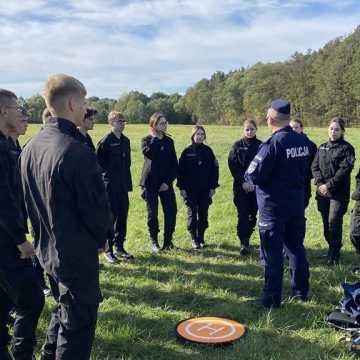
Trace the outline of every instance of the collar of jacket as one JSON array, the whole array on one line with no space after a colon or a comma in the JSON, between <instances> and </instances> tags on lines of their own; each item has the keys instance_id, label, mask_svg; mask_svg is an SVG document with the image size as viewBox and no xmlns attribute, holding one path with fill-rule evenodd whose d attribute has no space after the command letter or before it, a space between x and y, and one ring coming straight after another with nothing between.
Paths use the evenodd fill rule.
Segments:
<instances>
[{"instance_id":1,"label":"collar of jacket","mask_svg":"<svg viewBox=\"0 0 360 360\"><path fill-rule=\"evenodd\" d=\"M340 138L334 141L333 141L329 139L328 143L330 147L331 146L337 146L339 144L344 143L344 139L345 138L341 137Z\"/></svg>"},{"instance_id":2,"label":"collar of jacket","mask_svg":"<svg viewBox=\"0 0 360 360\"><path fill-rule=\"evenodd\" d=\"M3 140L7 140L7 138L0 130L0 139Z\"/></svg>"},{"instance_id":3,"label":"collar of jacket","mask_svg":"<svg viewBox=\"0 0 360 360\"><path fill-rule=\"evenodd\" d=\"M255 136L251 138L248 138L244 136L242 139L245 144L249 146L257 140L257 137Z\"/></svg>"},{"instance_id":4,"label":"collar of jacket","mask_svg":"<svg viewBox=\"0 0 360 360\"><path fill-rule=\"evenodd\" d=\"M76 138L78 130L77 129L76 125L72 122L66 119L62 118L56 118L56 121L55 126L57 126L61 132L65 133L75 138Z\"/></svg>"},{"instance_id":5,"label":"collar of jacket","mask_svg":"<svg viewBox=\"0 0 360 360\"><path fill-rule=\"evenodd\" d=\"M288 132L293 131L291 127L289 126L291 125L286 125L288 126L285 126L277 130L273 133L272 132L272 136L276 134L282 132L286 132L284 131Z\"/></svg>"}]
</instances>

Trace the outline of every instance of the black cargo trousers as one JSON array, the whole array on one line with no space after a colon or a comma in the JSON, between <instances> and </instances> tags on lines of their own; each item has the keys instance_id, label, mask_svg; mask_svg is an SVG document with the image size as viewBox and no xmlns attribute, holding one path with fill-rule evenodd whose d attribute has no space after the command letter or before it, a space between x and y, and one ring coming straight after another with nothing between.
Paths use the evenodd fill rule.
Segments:
<instances>
[{"instance_id":1,"label":"black cargo trousers","mask_svg":"<svg viewBox=\"0 0 360 360\"><path fill-rule=\"evenodd\" d=\"M57 303L52 312L51 319L48 328L45 343L42 349L42 355L41 360L89 360L94 339L97 320L98 303L90 304L86 304L76 299L64 285L49 275L49 281L52 293Z\"/></svg>"},{"instance_id":2,"label":"black cargo trousers","mask_svg":"<svg viewBox=\"0 0 360 360\"><path fill-rule=\"evenodd\" d=\"M340 254L340 250L342 246L342 235L343 217L348 209L349 199L345 198L340 200L324 197L317 194L316 198L317 202L318 209L321 214L323 223L323 230L325 239L329 246L329 256L334 259L338 261Z\"/></svg>"},{"instance_id":3,"label":"black cargo trousers","mask_svg":"<svg viewBox=\"0 0 360 360\"><path fill-rule=\"evenodd\" d=\"M11 340L11 350L16 360L31 360L36 342L35 334L39 318L41 314L44 304L44 295L39 280L29 260L29 265L27 266L5 268L0 266L0 348L8 346ZM10 338L8 330L9 313L12 308L16 313L16 317L13 330L13 335L12 339Z\"/></svg>"}]
</instances>

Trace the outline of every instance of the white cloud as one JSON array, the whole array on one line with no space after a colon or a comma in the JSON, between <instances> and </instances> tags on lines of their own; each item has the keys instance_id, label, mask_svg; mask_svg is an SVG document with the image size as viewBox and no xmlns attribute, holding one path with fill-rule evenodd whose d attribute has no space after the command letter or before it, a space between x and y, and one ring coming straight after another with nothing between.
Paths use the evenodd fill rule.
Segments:
<instances>
[{"instance_id":1,"label":"white cloud","mask_svg":"<svg viewBox=\"0 0 360 360\"><path fill-rule=\"evenodd\" d=\"M349 33L357 26L360 10L348 12L343 9L355 3L350 1L320 0L315 1L305 0L288 1L272 0L221 0L173 0L133 1L120 5L118 1L104 0L82 0L62 2L52 1L31 0L25 2L13 0L12 5L0 6L0 47L1 87L7 87L22 95L28 96L41 91L41 85L49 73L64 72L78 77L88 86L90 95L118 97L124 91L135 89L143 92L184 90L203 77L208 77L217 70L227 71L259 62L285 60L296 51L305 51L309 48L317 49L333 38ZM337 10L302 16L302 10L309 11L315 2Z\"/></svg>"}]
</instances>

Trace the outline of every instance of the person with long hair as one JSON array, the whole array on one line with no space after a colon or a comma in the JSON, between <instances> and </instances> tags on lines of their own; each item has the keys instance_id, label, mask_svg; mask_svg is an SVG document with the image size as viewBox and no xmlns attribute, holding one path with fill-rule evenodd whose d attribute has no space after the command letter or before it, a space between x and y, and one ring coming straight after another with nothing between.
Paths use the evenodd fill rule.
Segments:
<instances>
[{"instance_id":1,"label":"person with long hair","mask_svg":"<svg viewBox=\"0 0 360 360\"><path fill-rule=\"evenodd\" d=\"M244 176L246 170L257 153L262 142L256 138L257 126L255 120L245 120L243 127L243 137L234 143L230 151L228 159L228 165L233 178L233 198L237 211L238 218L237 227L237 233L240 243L240 254L244 256L248 255L250 252L249 241L256 224L257 206L255 190L255 186L245 181Z\"/></svg>"},{"instance_id":2,"label":"person with long hair","mask_svg":"<svg viewBox=\"0 0 360 360\"><path fill-rule=\"evenodd\" d=\"M342 246L342 233L343 217L347 210L350 196L350 175L354 166L355 158L355 152L353 146L344 140L345 128L345 123L342 118L336 117L331 120L329 124L328 131L329 140L325 143L320 145L312 165L312 173L314 177L317 188L317 192L316 196L318 208L322 216L324 237L329 246L327 257L329 264L333 264L338 263L340 256L340 250Z\"/></svg>"},{"instance_id":3,"label":"person with long hair","mask_svg":"<svg viewBox=\"0 0 360 360\"><path fill-rule=\"evenodd\" d=\"M204 127L196 124L193 128L191 138L191 144L184 149L179 159L179 171L177 185L184 200L187 207L187 228L191 236L192 242L192 248L196 250L203 248L205 244L204 236L205 232L208 227L208 211L209 207L212 202L212 198L215 193L215 189L219 186L218 182L219 176L219 166L212 149L203 142L206 140L206 133Z\"/></svg>"},{"instance_id":4,"label":"person with long hair","mask_svg":"<svg viewBox=\"0 0 360 360\"><path fill-rule=\"evenodd\" d=\"M148 217L147 223L150 235L152 250L155 253L159 252L160 248L158 240L159 227L158 214L158 202L160 198L164 214L164 235L163 250L170 250L174 248L172 239L175 228L177 210L176 199L173 187L173 183L177 176L178 168L178 163L174 143L167 131L168 122L165 116L161 112L156 112L150 117L149 126L149 135L143 138L141 146L144 157L144 162L140 182L142 189L142 198L146 201Z\"/></svg>"}]
</instances>

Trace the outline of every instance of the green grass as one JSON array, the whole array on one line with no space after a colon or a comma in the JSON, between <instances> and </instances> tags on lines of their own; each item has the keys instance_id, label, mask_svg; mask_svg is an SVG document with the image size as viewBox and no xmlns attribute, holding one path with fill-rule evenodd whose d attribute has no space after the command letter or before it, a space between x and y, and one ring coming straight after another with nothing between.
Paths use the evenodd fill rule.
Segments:
<instances>
[{"instance_id":1,"label":"green grass","mask_svg":"<svg viewBox=\"0 0 360 360\"><path fill-rule=\"evenodd\" d=\"M99 318L92 359L102 360L129 359L202 359L300 359L356 359L338 340L341 334L324 325L324 317L342 297L341 282L358 280L351 273L351 267L359 262L348 238L350 209L344 219L344 244L340 266L328 267L318 257L326 252L327 247L322 235L321 219L313 197L306 213L307 220L306 243L311 270L310 301L304 304L291 301L289 297L290 293L289 272L285 271L283 296L285 305L280 309L268 311L260 307L254 302L261 293L263 283L262 270L258 260L259 237L256 231L251 240L254 250L253 255L246 259L238 257L239 245L236 235L236 211L232 201L232 180L227 165L227 156L232 143L242 135L241 127L207 126L208 143L213 149L220 163L220 185L209 212L209 228L205 237L210 247L198 253L190 252L190 240L185 227L186 217L185 207L177 191L178 213L174 242L182 250L157 256L151 255L147 233L145 203L140 197L138 182L143 160L140 148L140 139L148 133L145 125L127 125L125 132L132 144L132 168L134 191L130 196L127 249L137 257L135 263L110 266L101 259L105 267L101 274L101 283L104 299L99 310ZM246 324L250 330L246 336L229 347L219 348L181 344L175 339L174 328L178 321L193 316L224 316ZM170 126L170 131L175 141L178 155L189 141L191 126ZM53 301L48 299L39 326L38 335L40 347L44 339ZM318 145L327 139L327 129L309 128L307 132ZM360 151L360 129L348 129L347 139ZM91 134L95 143L109 130L106 125L98 125ZM266 128L260 128L258 134L259 139L265 139L270 134ZM38 131L39 127L32 125L23 141ZM353 180L359 166L358 162L352 175Z\"/></svg>"}]
</instances>

